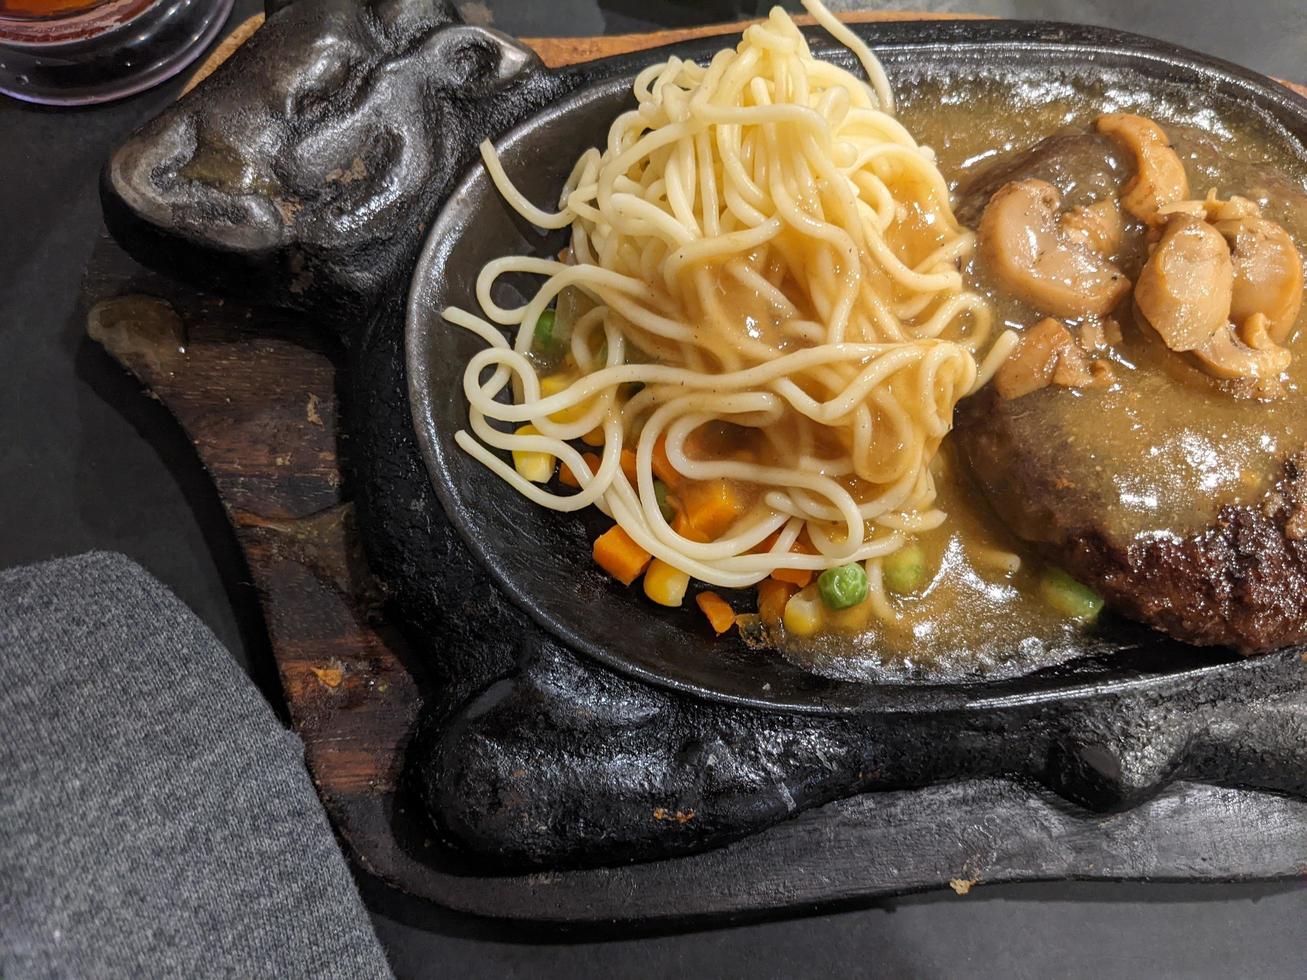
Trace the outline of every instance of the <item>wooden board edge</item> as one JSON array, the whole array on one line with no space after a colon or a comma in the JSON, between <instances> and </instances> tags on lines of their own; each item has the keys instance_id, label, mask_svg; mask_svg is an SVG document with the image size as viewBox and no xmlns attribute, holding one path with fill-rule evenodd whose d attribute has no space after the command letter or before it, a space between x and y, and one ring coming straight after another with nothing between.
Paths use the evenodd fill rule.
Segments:
<instances>
[{"instance_id":1,"label":"wooden board edge","mask_svg":"<svg viewBox=\"0 0 1307 980\"><path fill-rule=\"evenodd\" d=\"M266 16L261 12L250 17L236 27L233 31L220 41L214 49L204 60L187 81L179 97L186 95L210 75L223 63L262 26Z\"/></svg>"},{"instance_id":2,"label":"wooden board edge","mask_svg":"<svg viewBox=\"0 0 1307 980\"><path fill-rule=\"evenodd\" d=\"M522 38L523 43L534 49L548 67L556 68L616 55L649 49L698 38L737 33L757 19L643 33L587 37L546 37ZM181 94L185 95L211 74L264 24L265 15L259 12L238 25L208 56L187 82ZM898 22L922 20L989 19L988 15L968 13L932 13L909 11L861 11L839 15L842 21L853 24ZM1278 82L1303 97L1307 97L1307 85L1276 78ZM811 17L796 18L799 23L811 24Z\"/></svg>"},{"instance_id":3,"label":"wooden board edge","mask_svg":"<svg viewBox=\"0 0 1307 980\"><path fill-rule=\"evenodd\" d=\"M706 37L741 33L746 27L763 21L757 18L745 20L630 34L584 37L523 37L522 42L535 50L547 66L554 68ZM841 21L852 24L968 19L993 19L986 15L967 13L933 13L910 11L858 11L838 15ZM813 17L801 15L793 18L801 27L815 24Z\"/></svg>"}]
</instances>

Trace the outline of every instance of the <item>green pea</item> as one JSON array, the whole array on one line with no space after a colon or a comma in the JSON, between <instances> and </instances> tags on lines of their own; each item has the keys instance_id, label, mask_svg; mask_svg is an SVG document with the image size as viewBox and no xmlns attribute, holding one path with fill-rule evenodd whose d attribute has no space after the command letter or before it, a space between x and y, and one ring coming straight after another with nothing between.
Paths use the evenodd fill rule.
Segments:
<instances>
[{"instance_id":1,"label":"green pea","mask_svg":"<svg viewBox=\"0 0 1307 980\"><path fill-rule=\"evenodd\" d=\"M899 595L910 595L919 591L926 583L928 577L925 551L917 544L912 542L884 559L882 566L883 579L887 590Z\"/></svg>"},{"instance_id":2,"label":"green pea","mask_svg":"<svg viewBox=\"0 0 1307 980\"><path fill-rule=\"evenodd\" d=\"M859 604L865 600L868 594L868 583L865 571L860 564L852 563L825 570L818 578L818 590L824 603L832 610L842 610Z\"/></svg>"},{"instance_id":3,"label":"green pea","mask_svg":"<svg viewBox=\"0 0 1307 980\"><path fill-rule=\"evenodd\" d=\"M555 326L556 314L554 308L547 308L541 314L535 324L533 337L535 346L544 352L553 352L557 350L560 343L559 338L555 334Z\"/></svg>"},{"instance_id":4,"label":"green pea","mask_svg":"<svg viewBox=\"0 0 1307 980\"><path fill-rule=\"evenodd\" d=\"M671 503L669 494L670 492L666 484L660 480L655 480L653 486L657 505L664 519L670 523L675 516L675 509Z\"/></svg>"},{"instance_id":5,"label":"green pea","mask_svg":"<svg viewBox=\"0 0 1307 980\"><path fill-rule=\"evenodd\" d=\"M1058 568L1049 567L1044 570L1039 582L1039 594L1048 605L1069 618L1087 623L1096 619L1104 605L1104 599L1095 592L1074 579Z\"/></svg>"}]
</instances>

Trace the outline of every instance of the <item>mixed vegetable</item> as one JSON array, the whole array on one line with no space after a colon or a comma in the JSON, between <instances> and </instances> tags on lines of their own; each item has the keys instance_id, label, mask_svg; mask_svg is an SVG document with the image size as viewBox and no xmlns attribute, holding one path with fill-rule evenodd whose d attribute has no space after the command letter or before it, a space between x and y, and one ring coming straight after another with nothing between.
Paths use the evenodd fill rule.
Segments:
<instances>
[{"instance_id":1,"label":"mixed vegetable","mask_svg":"<svg viewBox=\"0 0 1307 980\"><path fill-rule=\"evenodd\" d=\"M756 586L758 617L766 627L799 638L811 637L832 629L853 632L866 627L871 615L870 582L862 564L850 563L817 573L806 569L778 568ZM654 491L661 514L678 533L694 541L707 542L720 538L753 504L746 490L726 479L688 480L672 467L661 439L653 451ZM660 606L681 607L689 591L690 575L650 554L616 524L594 539L593 560L615 580L629 587L640 578L645 595ZM562 391L575 381L575 367L569 354L566 324L549 308L535 324L533 354L556 370L539 381L543 398ZM1038 577L1038 594L1049 607L1070 620L1090 624L1105 605L1101 597L1059 569L1049 567ZM905 599L923 593L938 571L920 543L912 540L882 561L881 574L886 592ZM580 488L578 476L549 453L514 451L513 466L525 479L544 484L556 478L565 487ZM693 598L715 632L720 635L735 626L738 618L733 606L714 591L701 591ZM686 441L690 455L718 454L723 449L701 428ZM628 480L636 481L636 453L627 447L621 451L620 465ZM554 421L573 421L584 413L585 405L555 413ZM805 532L792 547L796 553L815 554ZM592 472L599 468L600 455L589 451L581 456ZM582 437L587 447L603 446L601 430ZM776 535L758 544L757 551L770 550ZM538 434L530 424L517 428L519 435Z\"/></svg>"}]
</instances>

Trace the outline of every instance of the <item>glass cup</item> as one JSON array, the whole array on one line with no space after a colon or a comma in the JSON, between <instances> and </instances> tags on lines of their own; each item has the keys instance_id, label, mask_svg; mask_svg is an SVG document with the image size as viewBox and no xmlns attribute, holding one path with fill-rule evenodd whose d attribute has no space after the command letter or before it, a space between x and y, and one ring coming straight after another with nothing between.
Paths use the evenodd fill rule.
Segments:
<instances>
[{"instance_id":1,"label":"glass cup","mask_svg":"<svg viewBox=\"0 0 1307 980\"><path fill-rule=\"evenodd\" d=\"M52 105L86 105L125 97L161 83L193 62L218 33L231 11L233 0L0 0L0 92L30 102Z\"/></svg>"}]
</instances>

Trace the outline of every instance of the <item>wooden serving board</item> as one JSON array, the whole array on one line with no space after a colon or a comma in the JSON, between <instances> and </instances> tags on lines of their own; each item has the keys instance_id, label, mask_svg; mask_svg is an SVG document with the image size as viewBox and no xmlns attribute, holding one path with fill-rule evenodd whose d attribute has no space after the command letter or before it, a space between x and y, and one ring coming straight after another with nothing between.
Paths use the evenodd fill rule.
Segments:
<instances>
[{"instance_id":1,"label":"wooden serving board","mask_svg":"<svg viewBox=\"0 0 1307 980\"><path fill-rule=\"evenodd\" d=\"M186 431L222 498L260 597L291 722L304 744L308 768L338 831L361 867L410 893L473 911L529 918L585 919L597 896L618 887L633 918L676 919L686 881L673 866L660 893L627 869L573 873L571 890L562 890L559 875L482 877L447 865L397 793L401 766L421 703L422 664L383 615L379 589L370 576L356 535L341 462L350 449L336 409L340 353L296 317L211 297L141 268L103 232L89 267L85 290L88 333L169 409ZM777 897L773 861L748 866L750 840L700 858L693 887L706 888L695 909L710 915L874 895L849 872L872 854L901 852L903 839L928 833L942 842L925 864L896 866L894 892L923 887L954 877L959 892L985 873L987 862L965 819L966 783L941 789L941 822L929 827L894 822L837 840L815 812L773 830L786 836L793 859L830 868L829 882L846 881L842 888ZM740 29L737 23L622 37L529 39L547 65L558 66ZM1135 833L1150 819L1147 807L1070 830L1067 834ZM1275 841L1249 841L1241 858L1249 878L1282 865ZM201 79L259 27L261 15L239 26L197 73ZM938 15L874 12L851 15L850 22L932 19ZM1050 826L1066 815L1014 788L1013 807L1044 806ZM1177 797L1229 793L1213 787L1180 787L1159 803L1173 806ZM834 803L837 823L853 826L861 800ZM1055 863L1021 877L1062 876ZM1177 854L1158 872L1202 858ZM878 805L892 814L897 794L880 794ZM1104 865L1093 876L1118 877L1129 871Z\"/></svg>"}]
</instances>

